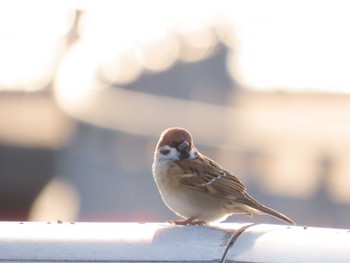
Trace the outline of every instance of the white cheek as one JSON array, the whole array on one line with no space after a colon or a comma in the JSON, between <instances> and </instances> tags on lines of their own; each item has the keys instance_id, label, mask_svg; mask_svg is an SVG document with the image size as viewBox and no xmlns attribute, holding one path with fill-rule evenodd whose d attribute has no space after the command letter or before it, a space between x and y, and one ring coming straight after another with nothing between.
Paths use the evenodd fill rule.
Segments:
<instances>
[{"instance_id":1,"label":"white cheek","mask_svg":"<svg viewBox=\"0 0 350 263\"><path fill-rule=\"evenodd\" d=\"M177 160L181 159L179 157L180 153L178 152L176 148L171 147L167 145L164 146L163 146L156 152L156 156L155 157L159 160ZM161 153L161 150L169 151L169 153L165 155Z\"/></svg>"},{"instance_id":2,"label":"white cheek","mask_svg":"<svg viewBox=\"0 0 350 263\"><path fill-rule=\"evenodd\" d=\"M197 157L198 157L198 152L194 150L191 149L189 152L190 156L189 155L189 159L193 159Z\"/></svg>"}]
</instances>

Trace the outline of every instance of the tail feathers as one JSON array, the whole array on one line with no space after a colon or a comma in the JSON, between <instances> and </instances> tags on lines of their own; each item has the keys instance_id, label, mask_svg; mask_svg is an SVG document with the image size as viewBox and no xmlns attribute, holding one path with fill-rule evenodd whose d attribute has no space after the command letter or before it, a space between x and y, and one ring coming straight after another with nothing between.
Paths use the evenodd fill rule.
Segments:
<instances>
[{"instance_id":1,"label":"tail feathers","mask_svg":"<svg viewBox=\"0 0 350 263\"><path fill-rule=\"evenodd\" d=\"M296 223L288 217L285 215L272 209L260 204L259 203L259 207L254 208L264 213L268 214L277 218L290 224L295 225L296 225Z\"/></svg>"},{"instance_id":2,"label":"tail feathers","mask_svg":"<svg viewBox=\"0 0 350 263\"><path fill-rule=\"evenodd\" d=\"M295 225L296 225L296 223L288 217L285 215L279 212L268 207L263 205L257 201L252 197L246 193L245 196L244 200L239 200L243 203L251 208L252 208L266 214L268 214L277 218L290 224Z\"/></svg>"}]
</instances>

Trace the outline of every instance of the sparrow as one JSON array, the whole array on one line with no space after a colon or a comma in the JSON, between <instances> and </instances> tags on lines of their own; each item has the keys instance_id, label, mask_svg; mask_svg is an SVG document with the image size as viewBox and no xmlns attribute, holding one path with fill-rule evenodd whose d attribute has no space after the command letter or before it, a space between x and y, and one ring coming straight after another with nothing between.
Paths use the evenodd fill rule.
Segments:
<instances>
[{"instance_id":1,"label":"sparrow","mask_svg":"<svg viewBox=\"0 0 350 263\"><path fill-rule=\"evenodd\" d=\"M152 167L153 176L161 196L167 207L185 220L169 221L171 224L182 225L204 225L225 220L229 216L233 214L268 214L286 222L290 224L295 224L295 222L286 216L260 203L247 193L246 188L238 178L226 170L220 165L199 152L195 147L190 132L185 129L177 127L173 127L165 130L161 135L156 147Z\"/></svg>"}]
</instances>

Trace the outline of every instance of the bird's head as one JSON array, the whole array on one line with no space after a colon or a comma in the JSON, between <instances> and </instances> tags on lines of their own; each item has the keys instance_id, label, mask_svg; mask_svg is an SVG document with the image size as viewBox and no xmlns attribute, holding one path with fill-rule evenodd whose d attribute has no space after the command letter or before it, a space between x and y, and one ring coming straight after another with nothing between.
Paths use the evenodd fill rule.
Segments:
<instances>
[{"instance_id":1,"label":"bird's head","mask_svg":"<svg viewBox=\"0 0 350 263\"><path fill-rule=\"evenodd\" d=\"M171 128L167 128L161 135L156 148L155 154L155 158L165 160L171 160L175 161L177 160L192 159L198 156L198 153L193 144L192 136L186 129L175 127Z\"/></svg>"}]
</instances>

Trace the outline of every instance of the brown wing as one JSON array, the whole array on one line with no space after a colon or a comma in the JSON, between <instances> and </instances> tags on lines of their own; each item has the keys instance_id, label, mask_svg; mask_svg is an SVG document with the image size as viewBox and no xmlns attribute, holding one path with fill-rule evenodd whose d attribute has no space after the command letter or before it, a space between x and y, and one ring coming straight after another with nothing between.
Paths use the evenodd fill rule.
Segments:
<instances>
[{"instance_id":1,"label":"brown wing","mask_svg":"<svg viewBox=\"0 0 350 263\"><path fill-rule=\"evenodd\" d=\"M184 175L180 181L184 185L191 188L207 192L211 194L225 198L232 199L239 201L246 199L246 189L244 185L239 181L239 179L225 170L220 165L215 162L204 156L200 156L202 157L189 160L184 160L178 161L184 171Z\"/></svg>"},{"instance_id":2,"label":"brown wing","mask_svg":"<svg viewBox=\"0 0 350 263\"><path fill-rule=\"evenodd\" d=\"M264 213L266 213L276 217L291 224L295 224L295 222L286 216L276 211L261 204L248 194L245 187L239 180L239 179L225 170L217 163L202 155L198 158L178 161L178 163L184 171L184 173L180 180L183 185L197 190L207 192L210 194L229 199L239 202Z\"/></svg>"}]
</instances>

